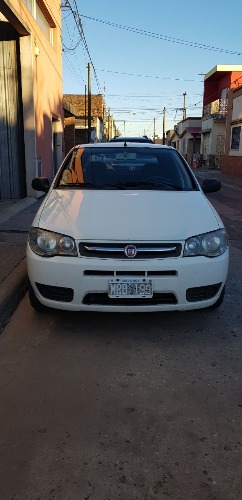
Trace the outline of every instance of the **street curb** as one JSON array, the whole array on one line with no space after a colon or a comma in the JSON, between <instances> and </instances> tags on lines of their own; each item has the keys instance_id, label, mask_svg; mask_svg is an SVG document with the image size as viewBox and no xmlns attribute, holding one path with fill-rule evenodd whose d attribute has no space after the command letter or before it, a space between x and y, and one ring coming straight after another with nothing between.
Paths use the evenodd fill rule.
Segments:
<instances>
[{"instance_id":1,"label":"street curb","mask_svg":"<svg viewBox=\"0 0 242 500\"><path fill-rule=\"evenodd\" d=\"M5 222L12 216L17 214L21 211L29 207L35 203L39 199L29 197L20 200L16 203L11 206L7 209L3 210L0 214L0 223Z\"/></svg>"},{"instance_id":2,"label":"street curb","mask_svg":"<svg viewBox=\"0 0 242 500\"><path fill-rule=\"evenodd\" d=\"M23 259L5 279L0 286L0 334L2 333L5 327L9 321L12 315L16 309L20 301L25 294L28 288L28 283L27 270L26 259Z\"/></svg>"}]
</instances>

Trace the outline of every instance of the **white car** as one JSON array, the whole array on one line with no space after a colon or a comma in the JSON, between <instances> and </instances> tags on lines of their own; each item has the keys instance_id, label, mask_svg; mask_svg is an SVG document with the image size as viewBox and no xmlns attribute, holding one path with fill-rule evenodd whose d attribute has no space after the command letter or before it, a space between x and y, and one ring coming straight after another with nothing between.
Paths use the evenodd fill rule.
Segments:
<instances>
[{"instance_id":1,"label":"white car","mask_svg":"<svg viewBox=\"0 0 242 500\"><path fill-rule=\"evenodd\" d=\"M219 307L223 300L229 261L228 239L222 221L204 193L220 190L222 184L216 179L205 180L202 189L192 171L181 155L174 148L146 143L111 143L76 145L66 157L50 187L47 178L40 177L32 181L33 188L47 194L33 221L27 246L27 260L30 302L35 309L40 310L46 307L75 311L94 311L141 312L187 310Z\"/></svg>"}]
</instances>

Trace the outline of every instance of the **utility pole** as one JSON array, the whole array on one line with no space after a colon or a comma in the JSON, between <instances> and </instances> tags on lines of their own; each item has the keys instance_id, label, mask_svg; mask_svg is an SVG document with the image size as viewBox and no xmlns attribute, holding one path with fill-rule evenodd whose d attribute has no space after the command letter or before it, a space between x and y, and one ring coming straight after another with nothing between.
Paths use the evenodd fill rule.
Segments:
<instances>
[{"instance_id":1,"label":"utility pole","mask_svg":"<svg viewBox=\"0 0 242 500\"><path fill-rule=\"evenodd\" d=\"M186 97L187 93L185 91L183 94L184 99L183 106L183 120L187 119L186 118Z\"/></svg>"},{"instance_id":2,"label":"utility pole","mask_svg":"<svg viewBox=\"0 0 242 500\"><path fill-rule=\"evenodd\" d=\"M84 106L85 120L85 130L86 128L86 124L87 126L86 122L87 114L86 97L87 91L87 87L85 84L85 101Z\"/></svg>"},{"instance_id":3,"label":"utility pole","mask_svg":"<svg viewBox=\"0 0 242 500\"><path fill-rule=\"evenodd\" d=\"M108 113L108 140L110 140L110 134L111 136L110 131L110 108L109 106Z\"/></svg>"},{"instance_id":4,"label":"utility pole","mask_svg":"<svg viewBox=\"0 0 242 500\"><path fill-rule=\"evenodd\" d=\"M153 139L154 144L155 142L155 127L156 123L155 122L155 117L154 120L154 126Z\"/></svg>"},{"instance_id":5,"label":"utility pole","mask_svg":"<svg viewBox=\"0 0 242 500\"><path fill-rule=\"evenodd\" d=\"M92 142L91 141L91 65L92 64L88 63L88 143Z\"/></svg>"},{"instance_id":6,"label":"utility pole","mask_svg":"<svg viewBox=\"0 0 242 500\"><path fill-rule=\"evenodd\" d=\"M164 107L163 112L163 145L165 145L166 141L166 135L165 137L166 129L166 107Z\"/></svg>"}]
</instances>

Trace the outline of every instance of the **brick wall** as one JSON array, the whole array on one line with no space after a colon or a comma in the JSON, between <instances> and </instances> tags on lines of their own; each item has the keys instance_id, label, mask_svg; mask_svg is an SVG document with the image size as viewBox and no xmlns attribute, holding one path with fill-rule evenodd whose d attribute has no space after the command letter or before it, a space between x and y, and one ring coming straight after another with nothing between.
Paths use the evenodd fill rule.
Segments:
<instances>
[{"instance_id":1,"label":"brick wall","mask_svg":"<svg viewBox=\"0 0 242 500\"><path fill-rule=\"evenodd\" d=\"M238 177L242 177L242 157L240 156L224 156L222 159L222 170L223 174L228 175L233 175Z\"/></svg>"}]
</instances>

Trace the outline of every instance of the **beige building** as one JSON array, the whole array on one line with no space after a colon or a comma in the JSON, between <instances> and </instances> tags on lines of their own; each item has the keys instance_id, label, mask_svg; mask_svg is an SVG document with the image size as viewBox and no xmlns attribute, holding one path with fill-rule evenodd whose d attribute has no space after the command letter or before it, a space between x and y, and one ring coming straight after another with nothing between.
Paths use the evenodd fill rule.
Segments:
<instances>
[{"instance_id":1,"label":"beige building","mask_svg":"<svg viewBox=\"0 0 242 500\"><path fill-rule=\"evenodd\" d=\"M0 156L0 199L22 198L29 195L36 196L31 187L31 181L37 174L52 178L63 157L62 65L61 26L61 1L49 2L42 0L1 0L0 5L0 106L1 149Z\"/></svg>"},{"instance_id":2,"label":"beige building","mask_svg":"<svg viewBox=\"0 0 242 500\"><path fill-rule=\"evenodd\" d=\"M197 117L187 117L181 121L176 124L173 131L167 131L167 144L177 149L187 161L191 165L193 164L193 160L195 157L198 158L200 153L201 124L201 118Z\"/></svg>"}]
</instances>

